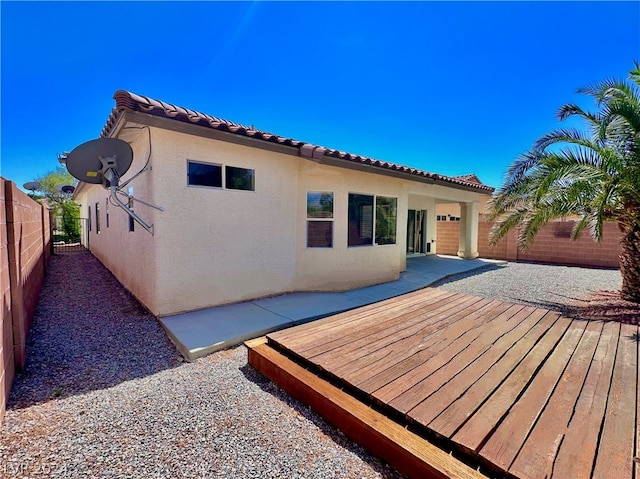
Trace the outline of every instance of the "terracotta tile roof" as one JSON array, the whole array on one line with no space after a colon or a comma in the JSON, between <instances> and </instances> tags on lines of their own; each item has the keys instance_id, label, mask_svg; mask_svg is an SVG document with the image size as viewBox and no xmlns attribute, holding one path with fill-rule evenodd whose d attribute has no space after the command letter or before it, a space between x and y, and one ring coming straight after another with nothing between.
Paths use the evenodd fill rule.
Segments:
<instances>
[{"instance_id":1,"label":"terracotta tile roof","mask_svg":"<svg viewBox=\"0 0 640 479\"><path fill-rule=\"evenodd\" d=\"M483 184L476 175L472 173L473 174L457 175L452 177L452 178L468 182L480 184Z\"/></svg>"},{"instance_id":2,"label":"terracotta tile roof","mask_svg":"<svg viewBox=\"0 0 640 479\"><path fill-rule=\"evenodd\" d=\"M256 139L292 147L299 149L299 154L304 157L319 159L323 157L328 157L367 166L389 170L422 178L430 179L437 183L454 185L487 193L493 192L495 188L472 181L465 177L474 175L465 175L461 177L451 177L428 172L406 166L374 159L359 155L319 146L256 129L252 126L243 125L144 96L139 95L123 90L117 90L114 95L116 104L101 134L102 138L108 136L120 115L122 111L141 112L185 123L189 123Z\"/></svg>"}]
</instances>

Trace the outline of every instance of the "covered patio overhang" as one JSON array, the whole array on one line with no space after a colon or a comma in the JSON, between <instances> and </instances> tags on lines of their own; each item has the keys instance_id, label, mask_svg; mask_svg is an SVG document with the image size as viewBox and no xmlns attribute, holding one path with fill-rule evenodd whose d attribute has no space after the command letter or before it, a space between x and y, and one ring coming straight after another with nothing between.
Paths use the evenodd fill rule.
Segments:
<instances>
[{"instance_id":1,"label":"covered patio overhang","mask_svg":"<svg viewBox=\"0 0 640 479\"><path fill-rule=\"evenodd\" d=\"M412 233L412 220L414 224L421 215L413 216L412 211L423 211L426 215L423 234L428 246L424 251L418 251L425 253L437 253L436 237L438 224L436 220L436 211L437 205L446 203L458 205L460 210L459 221L460 229L457 256L466 259L473 259L478 257L478 228L480 208L482 199L480 194L472 192L440 187L435 185L430 185L428 192L410 192L408 199L408 209L409 209L407 230L408 254L412 253L411 248L411 240L419 233Z\"/></svg>"}]
</instances>

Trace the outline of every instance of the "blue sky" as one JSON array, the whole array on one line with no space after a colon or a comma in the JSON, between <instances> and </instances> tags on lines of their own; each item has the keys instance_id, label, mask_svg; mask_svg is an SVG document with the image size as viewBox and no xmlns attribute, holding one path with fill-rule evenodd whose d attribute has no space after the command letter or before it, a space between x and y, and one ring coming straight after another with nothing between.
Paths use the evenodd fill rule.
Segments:
<instances>
[{"instance_id":1,"label":"blue sky","mask_svg":"<svg viewBox=\"0 0 640 479\"><path fill-rule=\"evenodd\" d=\"M484 183L499 187L506 167L541 135L559 126L554 113L563 103L574 102L590 107L589 100L574 94L577 88L610 77L625 78L640 54L640 2L154 2L1 2L1 175L20 185L57 167L56 154L98 137L114 104L113 92L123 89L295 139L449 175L476 173Z\"/></svg>"}]
</instances>

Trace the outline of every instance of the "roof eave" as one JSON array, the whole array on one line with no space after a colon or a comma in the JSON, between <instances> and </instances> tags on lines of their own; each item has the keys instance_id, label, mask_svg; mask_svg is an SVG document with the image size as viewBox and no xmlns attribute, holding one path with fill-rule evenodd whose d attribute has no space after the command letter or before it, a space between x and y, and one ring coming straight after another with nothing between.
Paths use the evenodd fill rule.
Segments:
<instances>
[{"instance_id":1,"label":"roof eave","mask_svg":"<svg viewBox=\"0 0 640 479\"><path fill-rule=\"evenodd\" d=\"M124 90L118 90L114 95L116 104L101 133L101 137L110 136L127 121L134 121L162 128L265 149L299 156L316 162L355 169L432 184L437 184L452 188L484 194L491 194L496 189L483 184L479 184L383 161L326 148L293 139L283 137L184 108L131 93Z\"/></svg>"}]
</instances>

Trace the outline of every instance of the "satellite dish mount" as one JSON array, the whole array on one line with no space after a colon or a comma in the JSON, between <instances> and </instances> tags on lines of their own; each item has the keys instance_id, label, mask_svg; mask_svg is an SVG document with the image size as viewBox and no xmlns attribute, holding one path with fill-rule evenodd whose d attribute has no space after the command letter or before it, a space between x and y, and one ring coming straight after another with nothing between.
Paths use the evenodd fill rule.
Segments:
<instances>
[{"instance_id":1,"label":"satellite dish mount","mask_svg":"<svg viewBox=\"0 0 640 479\"><path fill-rule=\"evenodd\" d=\"M129 169L133 160L133 152L129 144L122 140L114 138L101 138L81 144L68 154L66 158L66 165L70 174L79 180L87 183L100 184L106 189L110 190L110 198L131 217L153 235L153 225L148 224L124 203L118 196L119 194L125 196L130 200L134 200L163 212L164 208L147 203L121 191L119 184L120 179Z\"/></svg>"}]
</instances>

